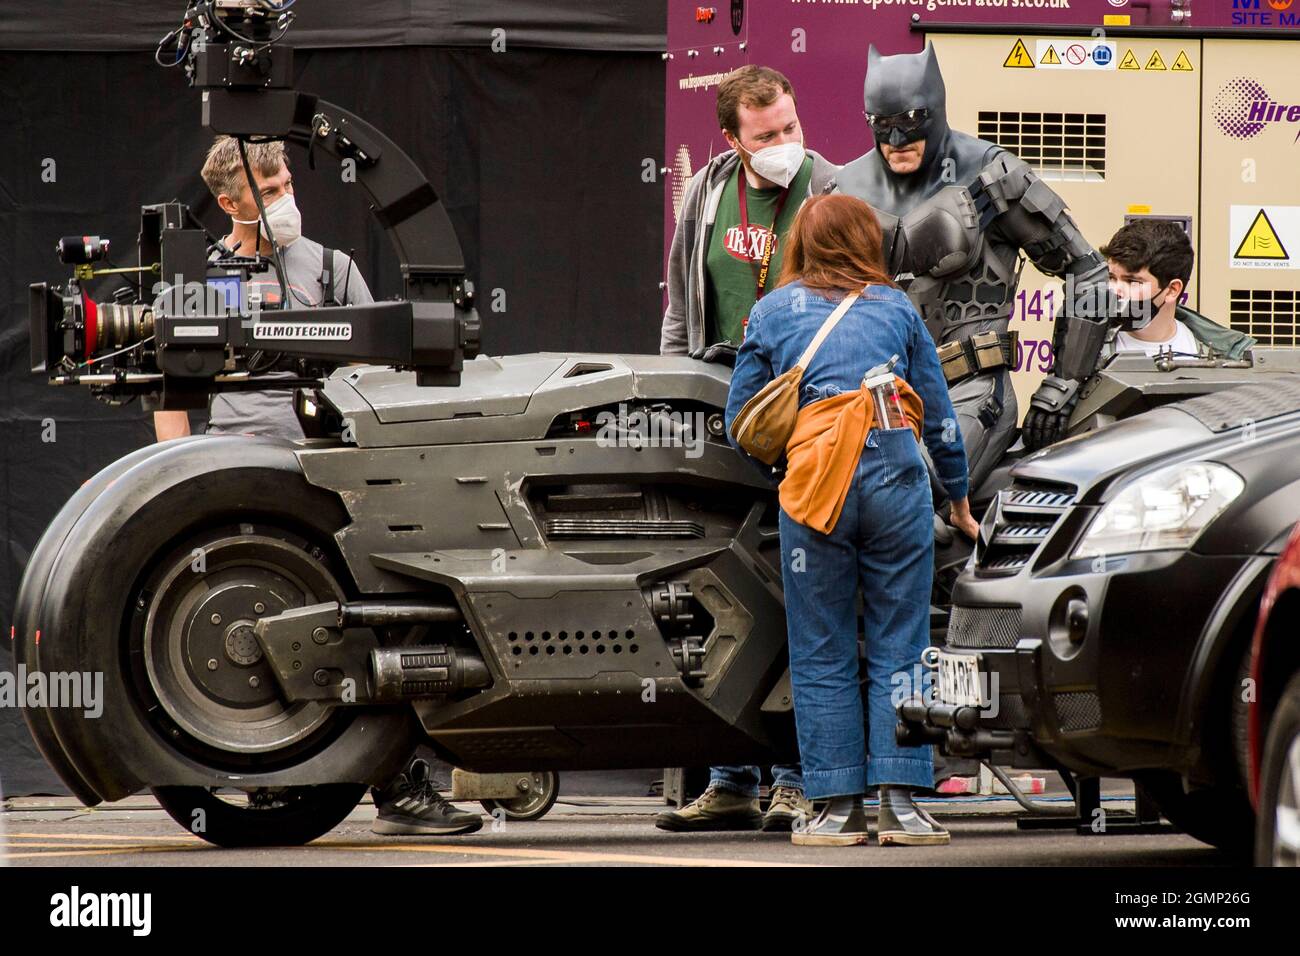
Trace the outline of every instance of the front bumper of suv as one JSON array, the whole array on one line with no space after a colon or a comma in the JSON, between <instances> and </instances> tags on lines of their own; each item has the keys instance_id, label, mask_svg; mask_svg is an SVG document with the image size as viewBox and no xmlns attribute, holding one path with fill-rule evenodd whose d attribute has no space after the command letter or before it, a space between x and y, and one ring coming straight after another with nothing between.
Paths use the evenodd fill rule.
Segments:
<instances>
[{"instance_id":1,"label":"front bumper of suv","mask_svg":"<svg viewBox=\"0 0 1300 956\"><path fill-rule=\"evenodd\" d=\"M1054 763L1083 774L1121 773L1127 770L1185 766L1191 756L1179 740L1178 717L1186 678L1198 642L1219 601L1247 559L1175 550L1118 555L1103 559L1069 559L1069 553L1098 508L1076 503L1072 487L1018 482L993 502L970 565L956 582L943 654L974 656L979 672L981 707L945 701L941 694L914 698L899 706L899 738L907 743L934 742L950 755L990 757L1003 766L1040 767Z\"/></svg>"}]
</instances>

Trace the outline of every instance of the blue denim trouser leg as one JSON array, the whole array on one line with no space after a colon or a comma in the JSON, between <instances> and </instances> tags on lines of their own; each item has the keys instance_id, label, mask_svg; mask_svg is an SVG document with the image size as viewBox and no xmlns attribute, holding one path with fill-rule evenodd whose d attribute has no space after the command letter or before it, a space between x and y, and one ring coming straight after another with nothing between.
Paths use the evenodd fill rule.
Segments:
<instances>
[{"instance_id":1,"label":"blue denim trouser leg","mask_svg":"<svg viewBox=\"0 0 1300 956\"><path fill-rule=\"evenodd\" d=\"M932 502L923 461L911 429L871 430L837 526L827 536L794 522L782 509L780 516L781 549L796 722L807 796L811 799L861 793L877 783L932 787L933 772L931 747L900 747L895 741L894 689L898 681L910 682L929 639L929 603L933 570ZM859 672L855 596L859 581L863 589L865 639L867 651L867 705L870 740L866 739Z\"/></svg>"},{"instance_id":2,"label":"blue denim trouser leg","mask_svg":"<svg viewBox=\"0 0 1300 956\"><path fill-rule=\"evenodd\" d=\"M761 769L756 766L719 766L710 768L710 785L744 796L758 797ZM800 765L773 765L774 787L783 786L803 790L803 781Z\"/></svg>"}]
</instances>

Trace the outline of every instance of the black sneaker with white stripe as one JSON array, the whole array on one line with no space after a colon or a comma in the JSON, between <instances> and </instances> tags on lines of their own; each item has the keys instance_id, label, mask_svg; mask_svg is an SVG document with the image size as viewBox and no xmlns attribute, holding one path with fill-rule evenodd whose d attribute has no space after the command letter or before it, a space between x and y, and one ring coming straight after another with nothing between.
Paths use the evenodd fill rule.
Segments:
<instances>
[{"instance_id":1,"label":"black sneaker with white stripe","mask_svg":"<svg viewBox=\"0 0 1300 956\"><path fill-rule=\"evenodd\" d=\"M374 799L379 812L371 831L383 835L448 835L469 833L479 830L483 822L480 814L459 810L440 795L432 783L429 765L422 759L417 758L383 790L374 790Z\"/></svg>"},{"instance_id":2,"label":"black sneaker with white stripe","mask_svg":"<svg viewBox=\"0 0 1300 956\"><path fill-rule=\"evenodd\" d=\"M851 846L868 844L869 838L868 822L862 804L862 794L830 797L812 822L796 822L792 827L791 843L795 845L812 846Z\"/></svg>"},{"instance_id":3,"label":"black sneaker with white stripe","mask_svg":"<svg viewBox=\"0 0 1300 956\"><path fill-rule=\"evenodd\" d=\"M951 835L925 809L914 802L911 788L884 784L880 789L880 803L877 825L878 842L883 846L898 845L909 846L949 845Z\"/></svg>"}]
</instances>

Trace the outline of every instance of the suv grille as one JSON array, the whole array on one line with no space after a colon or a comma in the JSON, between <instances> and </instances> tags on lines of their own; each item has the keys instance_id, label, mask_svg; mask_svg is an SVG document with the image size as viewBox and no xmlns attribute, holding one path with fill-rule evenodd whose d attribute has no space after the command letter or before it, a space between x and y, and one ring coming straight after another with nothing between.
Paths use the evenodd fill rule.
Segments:
<instances>
[{"instance_id":1,"label":"suv grille","mask_svg":"<svg viewBox=\"0 0 1300 956\"><path fill-rule=\"evenodd\" d=\"M1062 731L1072 731L1091 730L1099 728L1101 723L1101 707L1098 694L1090 692L1055 693L1053 699L1058 721Z\"/></svg>"},{"instance_id":2,"label":"suv grille","mask_svg":"<svg viewBox=\"0 0 1300 956\"><path fill-rule=\"evenodd\" d=\"M1028 565L1042 544L1049 536L1061 517L1074 501L1074 489L1068 486L1017 482L1009 489L999 492L989 506L993 514L992 527L982 526L975 551L975 565L978 570L989 573L1011 574Z\"/></svg>"},{"instance_id":3,"label":"suv grille","mask_svg":"<svg viewBox=\"0 0 1300 956\"><path fill-rule=\"evenodd\" d=\"M954 606L951 612L946 640L949 646L967 648L1014 648L1019 638L1021 611L1020 607L1000 606Z\"/></svg>"}]
</instances>

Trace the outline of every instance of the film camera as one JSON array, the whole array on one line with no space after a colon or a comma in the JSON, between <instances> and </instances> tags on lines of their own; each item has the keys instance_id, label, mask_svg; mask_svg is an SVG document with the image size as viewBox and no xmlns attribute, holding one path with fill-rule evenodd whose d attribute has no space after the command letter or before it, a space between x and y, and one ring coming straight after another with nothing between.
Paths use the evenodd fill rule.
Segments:
<instances>
[{"instance_id":1,"label":"film camera","mask_svg":"<svg viewBox=\"0 0 1300 956\"><path fill-rule=\"evenodd\" d=\"M288 310L278 247L271 256L239 256L212 238L184 204L175 202L142 206L136 266L116 268L108 259L110 242L97 236L68 236L58 242L58 258L75 269L66 285L32 284L28 293L33 372L46 374L51 384L81 384L109 403L141 396L147 409L200 408L211 392L247 388L289 388L318 382L333 363L366 362L414 370L419 385L458 385L463 360L478 354L479 323L459 244L442 204L420 170L398 146L359 117L291 86L293 48L279 43L293 22L292 0L208 0L188 6L181 25L161 39L155 59L164 67L183 67L190 86L201 89L203 126L246 142L278 139L306 146L311 169L320 153L349 163L398 254L405 287L404 298L367 304ZM136 277L107 301L95 301L88 284L108 274ZM297 359L300 378L258 378L280 358ZM260 297L252 279L270 273L283 292L279 297ZM253 190L261 218L266 219L259 194Z\"/></svg>"}]
</instances>

